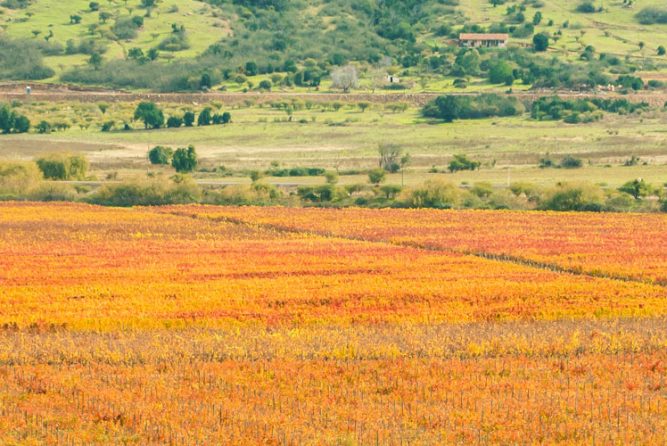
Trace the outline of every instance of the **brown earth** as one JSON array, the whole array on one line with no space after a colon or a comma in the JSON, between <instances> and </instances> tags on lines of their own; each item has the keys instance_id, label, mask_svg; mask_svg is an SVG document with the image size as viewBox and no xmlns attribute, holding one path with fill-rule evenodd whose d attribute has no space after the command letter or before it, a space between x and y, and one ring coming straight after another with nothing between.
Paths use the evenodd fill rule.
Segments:
<instances>
[{"instance_id":1,"label":"brown earth","mask_svg":"<svg viewBox=\"0 0 667 446\"><path fill-rule=\"evenodd\" d=\"M25 100L29 97L32 100L50 102L132 102L145 101L186 104L199 104L214 101L230 104L241 104L249 101L253 103L264 103L282 100L297 100L319 102L339 101L344 102L369 102L377 104L400 102L418 106L422 106L441 94L439 93L326 93L236 93L214 92L184 93L147 93L94 89L77 89L76 87L51 84L32 85L32 94L28 96L25 91L26 84L20 85L14 83L0 84L0 101ZM530 103L543 96L557 95L564 98L600 97L609 98L623 98L636 102L644 101L653 106L663 106L667 101L667 93L655 91L622 95L618 93L606 92L537 91L512 93L525 103ZM456 94L464 96L478 94L461 92Z\"/></svg>"}]
</instances>

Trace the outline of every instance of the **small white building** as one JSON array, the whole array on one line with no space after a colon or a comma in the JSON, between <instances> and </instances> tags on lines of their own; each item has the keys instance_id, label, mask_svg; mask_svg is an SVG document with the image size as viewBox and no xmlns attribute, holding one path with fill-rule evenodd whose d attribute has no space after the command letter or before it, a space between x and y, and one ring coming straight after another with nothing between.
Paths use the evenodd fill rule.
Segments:
<instances>
[{"instance_id":1,"label":"small white building","mask_svg":"<svg viewBox=\"0 0 667 446\"><path fill-rule=\"evenodd\" d=\"M459 46L469 48L501 48L506 47L509 38L509 34L493 34L471 33L462 33L459 37Z\"/></svg>"},{"instance_id":2,"label":"small white building","mask_svg":"<svg viewBox=\"0 0 667 446\"><path fill-rule=\"evenodd\" d=\"M385 78L386 83L391 84L398 84L401 82L399 77L392 75L387 75L386 80Z\"/></svg>"}]
</instances>

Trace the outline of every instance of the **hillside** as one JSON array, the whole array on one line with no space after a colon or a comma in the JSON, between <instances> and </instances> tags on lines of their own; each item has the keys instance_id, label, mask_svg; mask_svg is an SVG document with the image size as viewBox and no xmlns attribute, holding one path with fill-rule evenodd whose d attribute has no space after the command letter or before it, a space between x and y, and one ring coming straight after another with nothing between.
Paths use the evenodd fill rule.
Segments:
<instances>
[{"instance_id":1,"label":"hillside","mask_svg":"<svg viewBox=\"0 0 667 446\"><path fill-rule=\"evenodd\" d=\"M508 84L506 73L496 80L490 73L495 59L509 62L498 70L511 72L516 88L538 86L549 88L576 88L613 82L618 76L643 71L645 79L659 78L667 63L662 46L667 40L667 29L659 0L618 1L591 3L579 0L525 0L519 3L502 0L343 0L334 3L322 0L135 0L99 2L84 0L6 0L0 3L1 80L39 80L127 88L167 90L197 90L203 87L239 91L261 88L288 89L329 88L332 71L351 62L358 64L360 81L357 88L376 89L387 74L399 76L402 84L391 87L404 90L439 91L461 86L479 89L492 88L493 84ZM467 56L460 52L455 40L461 31L510 33L509 49L469 51ZM548 52L532 52L534 35L543 34L549 38ZM551 80L546 72L557 73Z\"/></svg>"}]
</instances>

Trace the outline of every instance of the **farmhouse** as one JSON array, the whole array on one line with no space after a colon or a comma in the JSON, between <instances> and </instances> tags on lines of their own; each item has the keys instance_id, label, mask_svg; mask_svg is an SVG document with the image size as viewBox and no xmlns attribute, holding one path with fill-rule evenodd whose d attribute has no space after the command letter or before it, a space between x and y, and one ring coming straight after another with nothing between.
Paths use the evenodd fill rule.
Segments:
<instances>
[{"instance_id":1,"label":"farmhouse","mask_svg":"<svg viewBox=\"0 0 667 446\"><path fill-rule=\"evenodd\" d=\"M459 37L459 46L464 47L476 48L479 47L505 47L509 38L509 34L493 34L471 33L462 33Z\"/></svg>"}]
</instances>

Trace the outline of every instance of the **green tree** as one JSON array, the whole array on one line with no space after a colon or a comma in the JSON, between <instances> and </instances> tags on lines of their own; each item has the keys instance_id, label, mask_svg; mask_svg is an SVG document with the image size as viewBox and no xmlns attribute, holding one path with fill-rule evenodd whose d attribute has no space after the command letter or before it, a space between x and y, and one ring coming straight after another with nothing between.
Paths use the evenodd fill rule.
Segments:
<instances>
[{"instance_id":1,"label":"green tree","mask_svg":"<svg viewBox=\"0 0 667 446\"><path fill-rule=\"evenodd\" d=\"M170 147L156 146L148 152L148 157L152 165L166 165L170 164L173 156L173 151Z\"/></svg>"},{"instance_id":2,"label":"green tree","mask_svg":"<svg viewBox=\"0 0 667 446\"><path fill-rule=\"evenodd\" d=\"M162 127L164 124L164 115L162 111L155 103L149 102L141 102L135 110L134 119L141 120L144 124L146 129L152 128L155 129Z\"/></svg>"},{"instance_id":3,"label":"green tree","mask_svg":"<svg viewBox=\"0 0 667 446\"><path fill-rule=\"evenodd\" d=\"M543 52L547 50L549 46L549 36L545 33L537 33L533 38L533 47L536 52Z\"/></svg>"},{"instance_id":4,"label":"green tree","mask_svg":"<svg viewBox=\"0 0 667 446\"><path fill-rule=\"evenodd\" d=\"M191 111L187 111L186 113L185 111L183 118L183 122L186 127L192 127L194 123L196 118L195 113Z\"/></svg>"},{"instance_id":5,"label":"green tree","mask_svg":"<svg viewBox=\"0 0 667 446\"><path fill-rule=\"evenodd\" d=\"M84 157L79 155L59 154L51 154L35 160L45 179L60 180L81 180L85 178L88 167L88 162Z\"/></svg>"},{"instance_id":6,"label":"green tree","mask_svg":"<svg viewBox=\"0 0 667 446\"><path fill-rule=\"evenodd\" d=\"M198 163L198 160L195 147L191 145L187 148L180 148L175 151L171 162L173 167L177 172L182 173L192 172L196 167Z\"/></svg>"},{"instance_id":7,"label":"green tree","mask_svg":"<svg viewBox=\"0 0 667 446\"><path fill-rule=\"evenodd\" d=\"M212 109L209 107L205 107L201 112L198 117L197 121L199 126L207 126L211 124L213 118L212 113Z\"/></svg>"},{"instance_id":8,"label":"green tree","mask_svg":"<svg viewBox=\"0 0 667 446\"><path fill-rule=\"evenodd\" d=\"M643 179L639 178L628 182L621 186L618 190L622 192L626 193L632 196L637 200L648 196L653 193L653 187L649 184Z\"/></svg>"},{"instance_id":9,"label":"green tree","mask_svg":"<svg viewBox=\"0 0 667 446\"><path fill-rule=\"evenodd\" d=\"M376 168L374 169L373 169L368 172L369 182L374 185L378 185L386 180L386 171L382 168Z\"/></svg>"}]
</instances>

